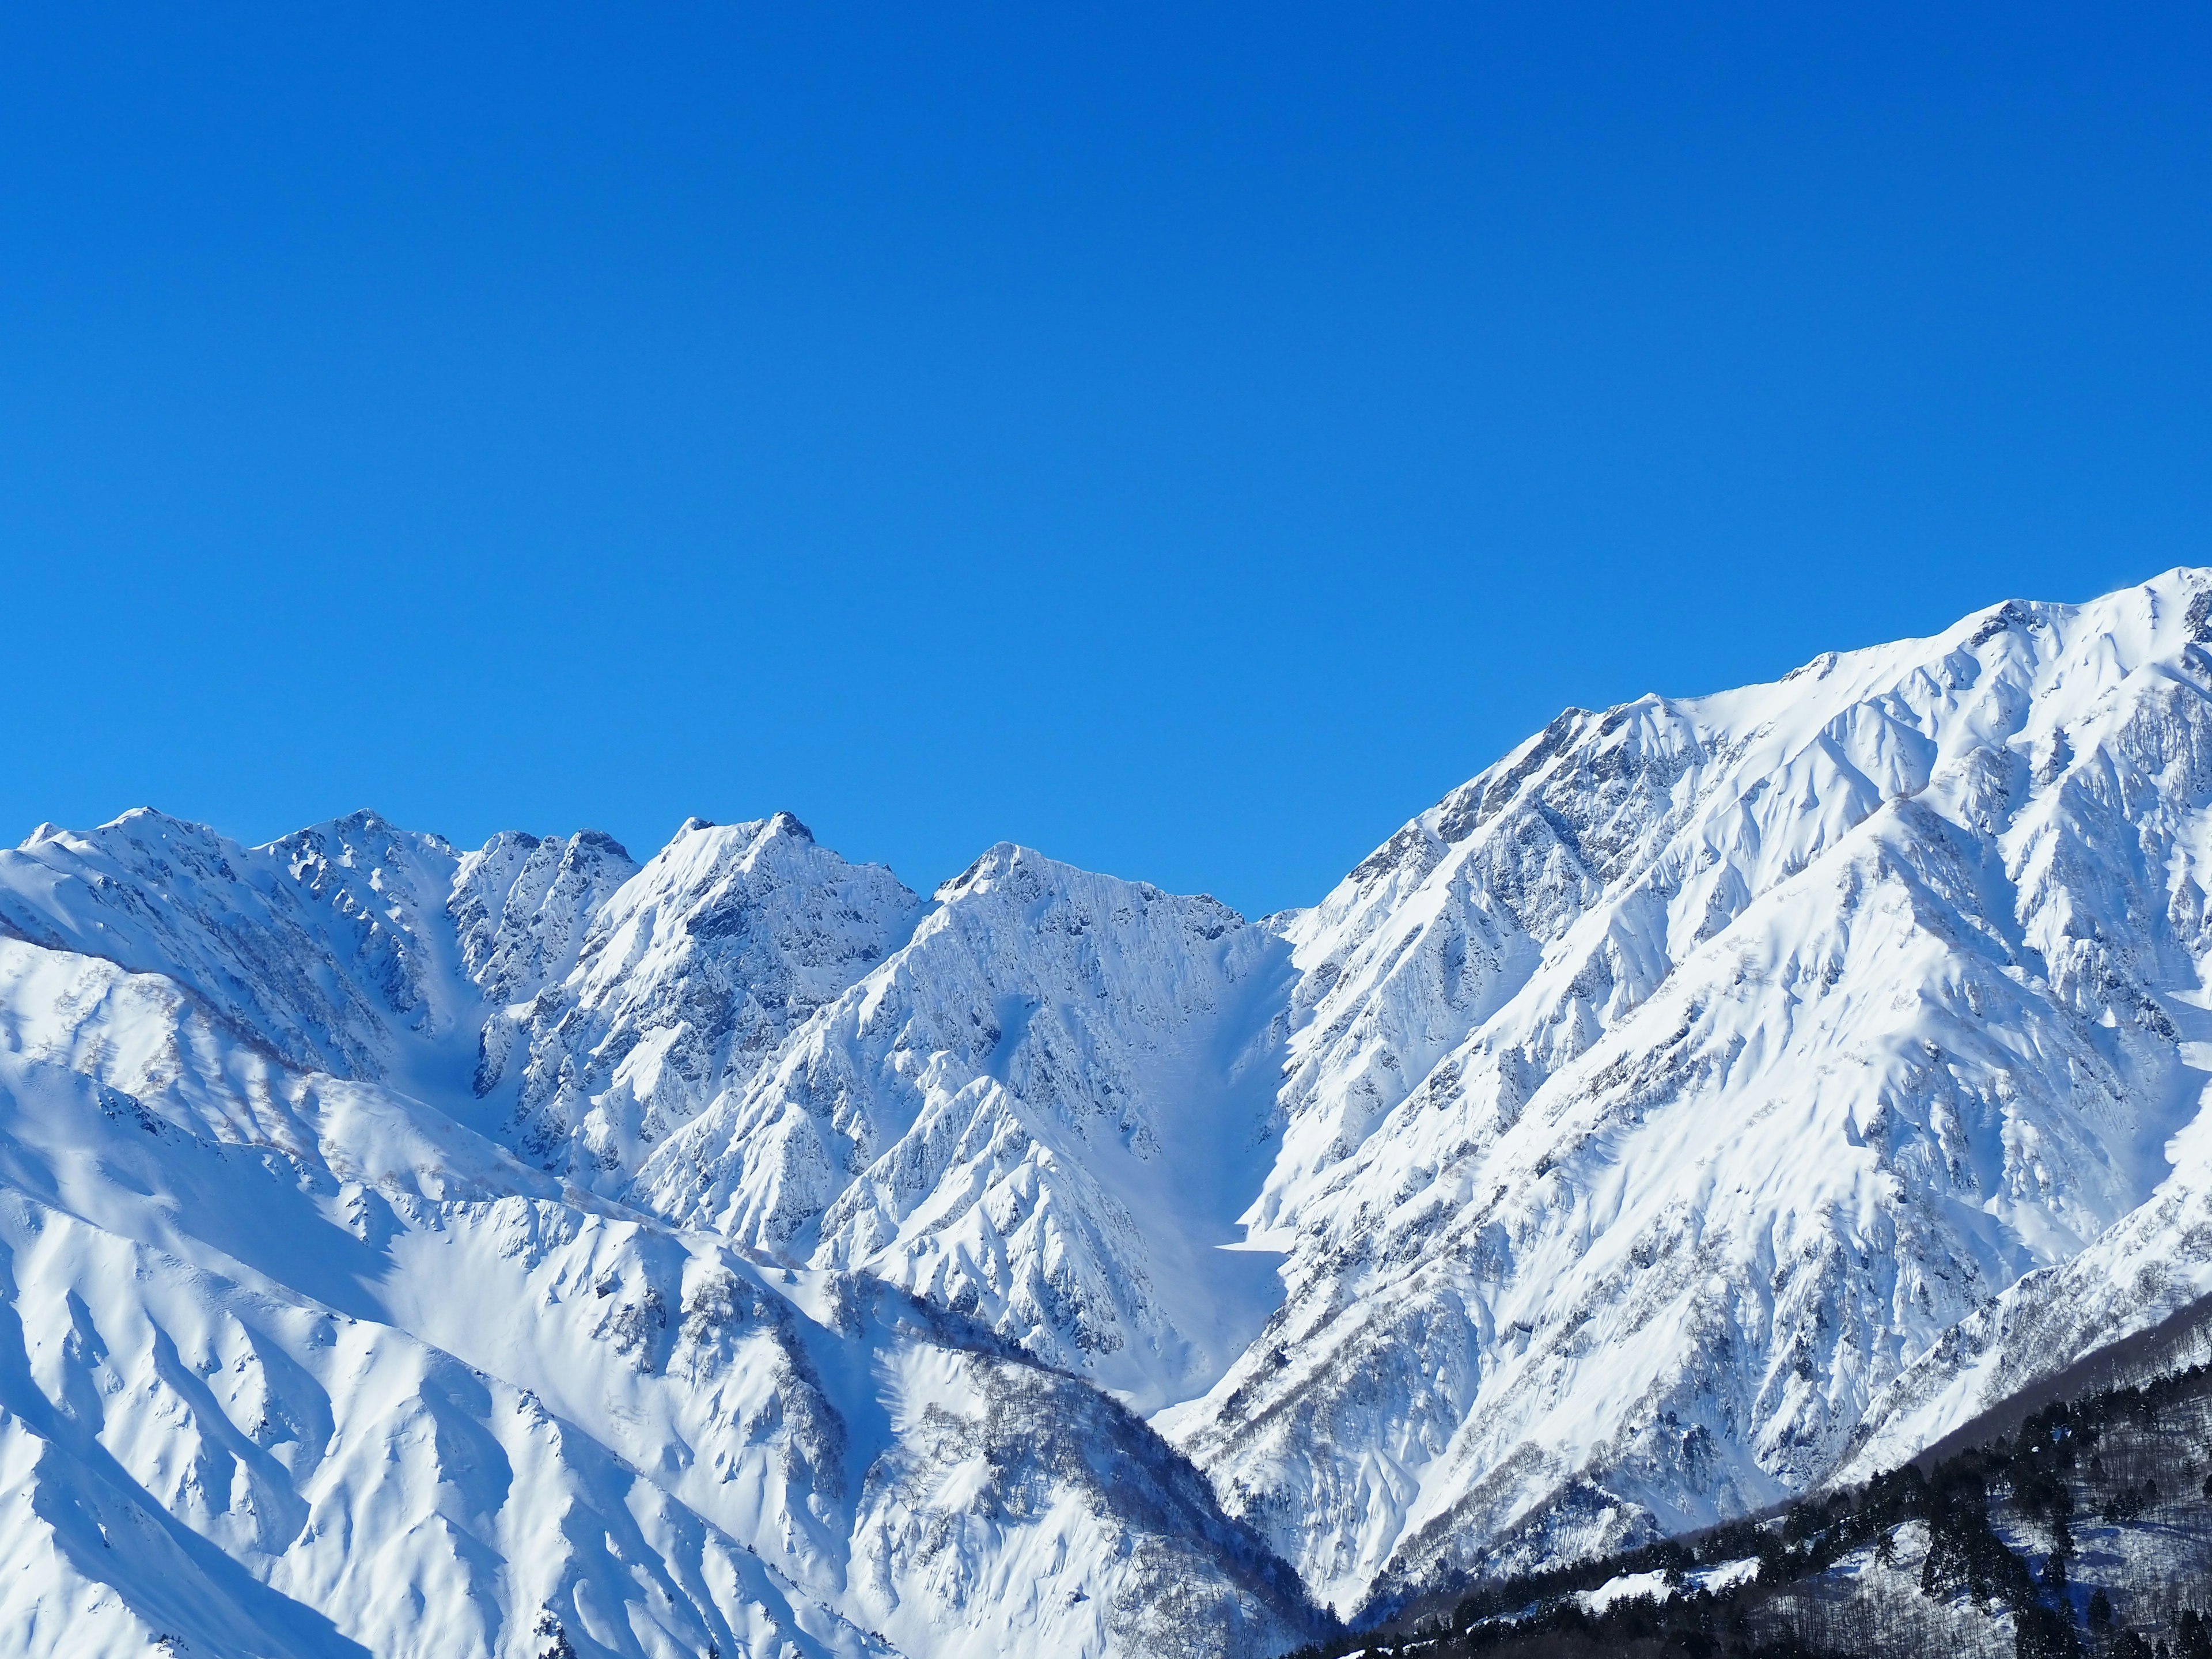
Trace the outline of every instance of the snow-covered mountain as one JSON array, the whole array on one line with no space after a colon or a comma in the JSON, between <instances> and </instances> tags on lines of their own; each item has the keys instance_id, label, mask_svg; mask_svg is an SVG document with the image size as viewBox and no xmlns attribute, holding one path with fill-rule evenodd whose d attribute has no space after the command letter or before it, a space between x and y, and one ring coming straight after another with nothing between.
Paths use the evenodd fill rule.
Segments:
<instances>
[{"instance_id":1,"label":"snow-covered mountain","mask_svg":"<svg viewBox=\"0 0 2212 1659\"><path fill-rule=\"evenodd\" d=\"M917 899L882 866L853 866L817 844L798 818L782 812L764 822L718 827L694 818L641 871L604 837L596 860L570 884L580 904L560 906L550 921L564 947L532 985L479 983L504 1006L485 1024L476 1090L496 1096L509 1068L520 1071L513 1113L518 1139L534 1157L618 1189L646 1152L720 1093L744 1087L794 1029L907 939L920 911ZM546 931L544 916L533 912L517 933L532 940Z\"/></svg>"},{"instance_id":2,"label":"snow-covered mountain","mask_svg":"<svg viewBox=\"0 0 2212 1659\"><path fill-rule=\"evenodd\" d=\"M924 902L883 867L847 863L787 814L733 827L690 822L641 866L608 837L504 835L468 854L362 813L255 849L149 811L80 835L44 826L0 866L0 1534L27 1566L0 1583L0 1648L33 1652L441 1653L1273 1653L1312 1632L1308 1596L1351 1613L1457 1573L1621 1546L1895 1462L2020 1387L2212 1290L2208 900L2212 809L2212 573L2181 571L2085 606L2004 604L1931 639L1824 658L1767 687L1566 714L1393 836L1317 906L1262 921L1000 845Z\"/></svg>"},{"instance_id":3,"label":"snow-covered mountain","mask_svg":"<svg viewBox=\"0 0 2212 1659\"><path fill-rule=\"evenodd\" d=\"M1218 903L1079 871L1003 844L937 891L935 906L902 948L817 1014L746 1087L732 1088L645 1166L638 1193L656 1212L822 1267L861 1270L978 1318L1048 1363L1115 1389L1143 1410L1203 1392L1250 1340L1279 1297L1273 1256L1238 1250L1243 1192L1269 1157L1290 957L1279 940Z\"/></svg>"},{"instance_id":4,"label":"snow-covered mountain","mask_svg":"<svg viewBox=\"0 0 2212 1659\"><path fill-rule=\"evenodd\" d=\"M235 1037L292 1067L370 1081L397 1076L418 1082L475 1040L473 1010L453 981L451 937L441 924L456 855L440 837L401 832L368 811L249 850L203 827L140 809L82 836L43 824L15 852L0 854L0 937L98 957L134 972L161 975Z\"/></svg>"},{"instance_id":5,"label":"snow-covered mountain","mask_svg":"<svg viewBox=\"0 0 2212 1659\"><path fill-rule=\"evenodd\" d=\"M1647 699L1600 714L1574 710L1401 832L1286 933L1299 969L1284 1145L1250 1218L1289 1249L1287 1300L1268 1334L1170 1431L1328 1600L1391 1597L1435 1574L1613 1545L1775 1499L1828 1477L1871 1407L1957 1323L2031 1272L2065 1261L2153 1195L2203 1086L2195 1047L2212 787L2212 576L2184 571L2085 607L2006 604L1930 639L1821 659L1772 685L1691 700Z\"/></svg>"},{"instance_id":6,"label":"snow-covered mountain","mask_svg":"<svg viewBox=\"0 0 2212 1659\"><path fill-rule=\"evenodd\" d=\"M565 982L602 933L577 927L578 904L628 867L611 844L500 842L468 860L363 815L257 850L145 812L81 838L45 830L0 865L0 1649L13 1654L837 1656L1276 1652L1314 1629L1297 1580L1218 1505L1203 1478L1125 1407L965 1319L863 1276L790 1267L592 1194L478 1131L471 1115L535 1153L531 1121L486 1111L471 1093L477 1035L503 1011L471 995ZM732 832L739 850L786 832L766 823ZM808 918L785 955L800 968L817 927Z\"/></svg>"}]
</instances>

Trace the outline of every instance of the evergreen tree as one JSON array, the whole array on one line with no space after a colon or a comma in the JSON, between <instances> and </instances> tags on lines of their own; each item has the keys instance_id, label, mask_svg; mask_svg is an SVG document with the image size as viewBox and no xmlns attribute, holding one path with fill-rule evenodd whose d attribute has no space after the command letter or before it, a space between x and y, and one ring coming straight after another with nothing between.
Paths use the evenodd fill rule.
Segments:
<instances>
[{"instance_id":1,"label":"evergreen tree","mask_svg":"<svg viewBox=\"0 0 2212 1659\"><path fill-rule=\"evenodd\" d=\"M2105 1589L2099 1587L2093 1593L2087 1609L2087 1622L2092 1632L2100 1635L2108 1631L2112 1620L2112 1610L2110 1600Z\"/></svg>"},{"instance_id":2,"label":"evergreen tree","mask_svg":"<svg viewBox=\"0 0 2212 1659\"><path fill-rule=\"evenodd\" d=\"M2015 1617L2015 1650L2018 1659L2078 1659L2081 1648L2071 1618L2038 1604L2020 1608Z\"/></svg>"}]
</instances>

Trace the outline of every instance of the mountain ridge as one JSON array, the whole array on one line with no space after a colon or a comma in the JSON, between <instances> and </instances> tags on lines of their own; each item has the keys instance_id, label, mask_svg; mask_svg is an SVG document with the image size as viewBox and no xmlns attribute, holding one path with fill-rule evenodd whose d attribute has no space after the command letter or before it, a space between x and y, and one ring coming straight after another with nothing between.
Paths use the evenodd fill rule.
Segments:
<instances>
[{"instance_id":1,"label":"mountain ridge","mask_svg":"<svg viewBox=\"0 0 2212 1659\"><path fill-rule=\"evenodd\" d=\"M996 1640L1119 1653L1174 1606L1190 1652L1291 1645L1318 1627L1306 1596L1348 1617L1407 1605L1428 1583L1618 1549L1775 1503L1902 1458L2034 1378L2212 1290L2201 1092L2211 1074L2212 573L2184 569L2078 607L2004 601L1928 638L1823 656L1765 686L1566 712L1393 834L1316 904L1260 918L998 843L924 900L884 866L848 863L788 813L724 827L693 818L641 864L609 836L501 834L469 852L359 811L254 848L143 809L82 834L44 825L0 861L0 1018L15 1034L0 1200L188 1256L212 1246L144 1207L165 1159L278 1157L312 1201L284 1210L344 1273L260 1246L258 1274L298 1304L374 1311L393 1354L441 1355L542 1401L565 1365L643 1419L571 1406L578 1462L544 1466L571 1504L648 1503L660 1527L766 1563L744 1618L635 1553L611 1567L571 1540L538 1607L462 1571L445 1605L488 1653L531 1650L541 1614L580 1653L710 1638L950 1655L990 1584ZM99 1361L185 1319L189 1286L159 1316L84 1291L38 1328L88 1357L12 1383L15 1412L97 1415L107 1437L161 1439L125 1401L97 1406ZM292 1483L185 1391L206 1491ZM300 1564L327 1559L298 1540L252 1569L404 1651L410 1637ZM987 1339L996 1358L854 1311L876 1285ZM128 1480L194 1539L263 1534L137 1470ZM263 1333L258 1347L335 1401L306 1335ZM879 1424L857 1469L805 1449L831 1422ZM521 1545L497 1504L453 1526L488 1562ZM513 1302L465 1317L439 1262L464 1261ZM708 1315L727 1300L766 1335L715 1350ZM495 1431L478 1405L435 1420L455 1444ZM1045 1602L1020 1587L1042 1560L1079 1581ZM125 1492L82 1468L22 1490ZM80 1563L47 1593L99 1595Z\"/></svg>"}]
</instances>

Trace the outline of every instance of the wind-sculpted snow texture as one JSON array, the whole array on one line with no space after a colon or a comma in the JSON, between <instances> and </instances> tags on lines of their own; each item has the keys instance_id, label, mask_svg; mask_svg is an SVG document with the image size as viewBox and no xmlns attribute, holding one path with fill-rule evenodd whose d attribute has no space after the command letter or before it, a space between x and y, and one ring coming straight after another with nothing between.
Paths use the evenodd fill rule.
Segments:
<instances>
[{"instance_id":1,"label":"wind-sculpted snow texture","mask_svg":"<svg viewBox=\"0 0 2212 1659\"><path fill-rule=\"evenodd\" d=\"M882 867L847 863L787 814L726 828L693 821L641 866L607 837L502 835L471 854L362 813L255 849L149 811L0 853L0 1650L33 1653L667 1655L1272 1654L1314 1633L1306 1594L1346 1610L1394 1606L1437 1578L1617 1547L1898 1462L2013 1392L2212 1291L2212 1005L2205 992L2212 804L2212 573L2181 571L2085 606L2005 604L1932 639L1823 658L1771 686L1567 714L1394 836L1316 908L1264 921L1000 845L924 902Z\"/></svg>"},{"instance_id":2,"label":"wind-sculpted snow texture","mask_svg":"<svg viewBox=\"0 0 2212 1659\"><path fill-rule=\"evenodd\" d=\"M1290 1252L1284 1310L1206 1401L1163 1419L1243 1513L1340 1607L1396 1597L1432 1574L1614 1546L1782 1497L1830 1474L1872 1401L1956 1322L2031 1271L2064 1261L2148 1197L2167 1171L2161 1146L2194 1116L2203 1078L2179 1034L2200 999L2212 747L2207 577L2180 573L2086 607L2006 605L1930 640L1824 659L1767 688L1567 715L1397 835L1320 907L1286 923L1299 968L1282 1150L1250 1218ZM2166 1227L2172 1250L2203 1255L2203 1232Z\"/></svg>"}]
</instances>

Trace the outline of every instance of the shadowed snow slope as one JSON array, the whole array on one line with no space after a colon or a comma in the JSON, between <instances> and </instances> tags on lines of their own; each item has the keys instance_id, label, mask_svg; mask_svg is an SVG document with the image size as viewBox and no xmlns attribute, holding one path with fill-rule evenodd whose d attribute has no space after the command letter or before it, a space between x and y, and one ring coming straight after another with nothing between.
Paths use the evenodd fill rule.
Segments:
<instances>
[{"instance_id":1,"label":"shadowed snow slope","mask_svg":"<svg viewBox=\"0 0 2212 1659\"><path fill-rule=\"evenodd\" d=\"M1771 686L1568 714L1395 835L1316 907L1261 921L1000 844L925 903L887 872L820 848L794 817L684 828L641 867L607 837L504 835L468 854L362 813L255 849L148 811L80 835L45 827L0 861L0 1647L33 1653L137 1652L162 1634L216 1653L747 1654L1269 1653L1312 1631L1304 1591L1346 1609L1396 1604L1439 1577L1619 1547L1897 1461L2001 1398L2212 1290L2212 1008L2204 984L2212 811L2212 573L2181 571L2084 606L2004 604L1933 638L1823 658Z\"/></svg>"}]
</instances>

